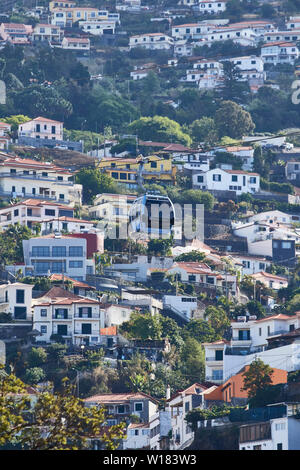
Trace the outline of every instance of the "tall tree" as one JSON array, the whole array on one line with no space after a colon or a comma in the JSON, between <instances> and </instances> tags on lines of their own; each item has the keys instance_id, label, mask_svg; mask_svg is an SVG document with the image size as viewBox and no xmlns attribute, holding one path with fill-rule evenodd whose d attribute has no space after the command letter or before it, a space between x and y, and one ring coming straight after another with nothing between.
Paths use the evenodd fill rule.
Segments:
<instances>
[{"instance_id":1,"label":"tall tree","mask_svg":"<svg viewBox=\"0 0 300 470\"><path fill-rule=\"evenodd\" d=\"M265 364L262 360L258 358L252 362L247 370L242 374L243 380L243 386L240 391L248 391L248 397L252 398L256 395L257 391L267 387L272 384L272 376L274 371L269 365Z\"/></svg>"},{"instance_id":2,"label":"tall tree","mask_svg":"<svg viewBox=\"0 0 300 470\"><path fill-rule=\"evenodd\" d=\"M241 81L242 77L240 69L231 61L224 61L223 64L224 79L223 84L220 90L223 100L228 100L235 101L239 103L246 101L246 97L250 92L248 82Z\"/></svg>"},{"instance_id":3,"label":"tall tree","mask_svg":"<svg viewBox=\"0 0 300 470\"><path fill-rule=\"evenodd\" d=\"M232 101L222 101L220 108L216 111L215 120L216 126L218 130L220 137L227 136L239 139L253 131L255 126L252 120L250 113L246 111L240 106L236 103Z\"/></svg>"}]
</instances>

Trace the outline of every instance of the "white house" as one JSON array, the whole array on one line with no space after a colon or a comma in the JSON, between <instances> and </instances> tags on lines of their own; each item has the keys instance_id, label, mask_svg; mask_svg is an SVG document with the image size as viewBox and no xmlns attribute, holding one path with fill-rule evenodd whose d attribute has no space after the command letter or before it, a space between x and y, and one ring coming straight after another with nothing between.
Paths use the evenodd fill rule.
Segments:
<instances>
[{"instance_id":1,"label":"white house","mask_svg":"<svg viewBox=\"0 0 300 470\"><path fill-rule=\"evenodd\" d=\"M275 411L277 417L261 422L257 421L240 426L239 441L239 450L269 450L273 451L280 450L300 450L300 423L298 418L300 410L300 402L294 402L292 403L280 403L267 405L266 410L267 411L277 408Z\"/></svg>"},{"instance_id":2,"label":"white house","mask_svg":"<svg viewBox=\"0 0 300 470\"><path fill-rule=\"evenodd\" d=\"M94 198L93 203L94 205L88 208L89 216L96 219L102 219L110 222L114 221L117 223L128 223L129 219L129 209L132 203L135 201L136 197L131 195L122 195L103 193L104 194L99 194Z\"/></svg>"},{"instance_id":3,"label":"white house","mask_svg":"<svg viewBox=\"0 0 300 470\"><path fill-rule=\"evenodd\" d=\"M263 222L273 224L277 224L289 226L294 222L296 222L300 220L300 216L288 214L278 210L273 210L271 211L267 211L256 214L249 216L245 219L248 223L253 222Z\"/></svg>"},{"instance_id":4,"label":"white house","mask_svg":"<svg viewBox=\"0 0 300 470\"><path fill-rule=\"evenodd\" d=\"M151 416L149 423L130 423L127 428L126 435L127 436L123 443L123 449L126 450L137 449L144 450L148 449L151 450L160 450L160 424L159 413L155 413L157 414Z\"/></svg>"},{"instance_id":5,"label":"white house","mask_svg":"<svg viewBox=\"0 0 300 470\"><path fill-rule=\"evenodd\" d=\"M82 52L88 52L90 49L90 40L89 38L75 37L64 37L63 41L62 39L61 47L66 50L70 50Z\"/></svg>"},{"instance_id":6,"label":"white house","mask_svg":"<svg viewBox=\"0 0 300 470\"><path fill-rule=\"evenodd\" d=\"M18 128L18 137L29 137L35 139L46 139L59 141L63 141L63 122L53 120L42 117L38 117L30 121L20 124Z\"/></svg>"},{"instance_id":7,"label":"white house","mask_svg":"<svg viewBox=\"0 0 300 470\"><path fill-rule=\"evenodd\" d=\"M238 170L224 170L216 168L203 173L193 175L193 188L198 189L212 191L235 191L236 195L240 195L244 193L254 193L259 191L260 187L260 176L258 173L254 173Z\"/></svg>"},{"instance_id":8,"label":"white house","mask_svg":"<svg viewBox=\"0 0 300 470\"><path fill-rule=\"evenodd\" d=\"M194 6L194 10L198 11L202 14L212 14L212 15L221 13L225 11L226 10L227 0L215 1L203 0L199 0L200 1Z\"/></svg>"},{"instance_id":9,"label":"white house","mask_svg":"<svg viewBox=\"0 0 300 470\"><path fill-rule=\"evenodd\" d=\"M132 287L128 287L128 289L122 289L121 296L120 307L123 305L127 305L133 309L137 307L141 309L145 309L153 315L160 313L163 309L163 302L160 300L147 293L146 289L144 293L143 290L144 289Z\"/></svg>"},{"instance_id":10,"label":"white house","mask_svg":"<svg viewBox=\"0 0 300 470\"><path fill-rule=\"evenodd\" d=\"M197 297L190 296L184 295L163 295L163 303L164 307L176 312L181 316L185 316L187 320L190 320L197 317L198 304L197 303Z\"/></svg>"},{"instance_id":11,"label":"white house","mask_svg":"<svg viewBox=\"0 0 300 470\"><path fill-rule=\"evenodd\" d=\"M33 267L33 274L36 276L46 276L50 273L65 274L70 277L83 282L86 278L87 274L93 274L95 270L94 260L87 260L87 242L85 238L77 238L65 235L54 235L50 234L45 236L33 238L28 240L23 240L23 249L25 265Z\"/></svg>"},{"instance_id":12,"label":"white house","mask_svg":"<svg viewBox=\"0 0 300 470\"><path fill-rule=\"evenodd\" d=\"M242 275L248 275L256 273L261 271L265 271L267 267L271 266L272 262L268 260L264 257L254 256L255 255L250 256L250 255L239 254L237 255L232 255L232 257L242 263Z\"/></svg>"},{"instance_id":13,"label":"white house","mask_svg":"<svg viewBox=\"0 0 300 470\"><path fill-rule=\"evenodd\" d=\"M216 25L201 23L191 23L187 24L184 24L172 26L172 36L176 41L181 40L185 40L189 39L196 40L202 39L203 35L214 29Z\"/></svg>"},{"instance_id":14,"label":"white house","mask_svg":"<svg viewBox=\"0 0 300 470\"><path fill-rule=\"evenodd\" d=\"M239 44L242 46L255 46L257 39L257 35L252 29L248 27L243 27L227 26L225 27L215 28L215 29L203 35L204 44L210 45L218 41L231 40L235 43Z\"/></svg>"},{"instance_id":15,"label":"white house","mask_svg":"<svg viewBox=\"0 0 300 470\"><path fill-rule=\"evenodd\" d=\"M4 122L0 122L0 150L7 151L12 140L9 134L11 131L11 125Z\"/></svg>"},{"instance_id":16,"label":"white house","mask_svg":"<svg viewBox=\"0 0 300 470\"><path fill-rule=\"evenodd\" d=\"M131 315L135 308L131 306L118 304L105 304L101 306L104 310L104 317L105 327L117 326L121 325L125 322L129 322Z\"/></svg>"},{"instance_id":17,"label":"white house","mask_svg":"<svg viewBox=\"0 0 300 470\"><path fill-rule=\"evenodd\" d=\"M191 44L186 40L176 40L176 41L174 44L174 56L177 57L192 56L193 52L193 45Z\"/></svg>"},{"instance_id":18,"label":"white house","mask_svg":"<svg viewBox=\"0 0 300 470\"><path fill-rule=\"evenodd\" d=\"M32 293L33 285L18 282L3 284L0 285L0 312L11 313L14 320L32 320L32 311L31 307L32 299Z\"/></svg>"},{"instance_id":19,"label":"white house","mask_svg":"<svg viewBox=\"0 0 300 470\"><path fill-rule=\"evenodd\" d=\"M116 22L113 20L98 20L94 21L81 21L79 22L79 26L84 32L89 33L96 36L99 36L107 34L115 34Z\"/></svg>"},{"instance_id":20,"label":"white house","mask_svg":"<svg viewBox=\"0 0 300 470\"><path fill-rule=\"evenodd\" d=\"M294 160L286 162L285 169L285 173L287 180L291 181L292 182L298 182L300 178L300 161Z\"/></svg>"},{"instance_id":21,"label":"white house","mask_svg":"<svg viewBox=\"0 0 300 470\"><path fill-rule=\"evenodd\" d=\"M152 50L167 50L172 48L174 43L174 39L163 33L149 33L146 34L131 36L129 40L129 48L131 49L137 47L141 47Z\"/></svg>"},{"instance_id":22,"label":"white house","mask_svg":"<svg viewBox=\"0 0 300 470\"><path fill-rule=\"evenodd\" d=\"M167 275L173 275L178 281L183 282L194 283L206 289L212 289L216 290L218 289L228 294L235 296L237 293L237 277L238 276L226 273L222 274L219 272L212 271L205 263L189 262L175 262L172 267L167 270Z\"/></svg>"},{"instance_id":23,"label":"white house","mask_svg":"<svg viewBox=\"0 0 300 470\"><path fill-rule=\"evenodd\" d=\"M285 277L275 275L268 273L264 271L262 271L249 275L251 276L253 280L258 281L265 285L267 287L271 289L278 290L282 288L286 288L288 285L288 279Z\"/></svg>"},{"instance_id":24,"label":"white house","mask_svg":"<svg viewBox=\"0 0 300 470\"><path fill-rule=\"evenodd\" d=\"M178 392L170 398L167 394L164 410L160 410L160 423L161 437L168 436L171 434L170 445L170 450L181 450L188 446L193 441L194 433L185 420L187 414L195 408L202 408L204 403L203 394L210 388L202 384L196 383L186 389Z\"/></svg>"},{"instance_id":25,"label":"white house","mask_svg":"<svg viewBox=\"0 0 300 470\"><path fill-rule=\"evenodd\" d=\"M52 335L58 335L62 336L66 344L85 345L95 345L100 343L100 329L104 327L104 314L99 301L84 297L79 296L59 287L53 287L45 294L34 301L33 308L33 328L38 330L42 335L38 337L38 341L50 343Z\"/></svg>"},{"instance_id":26,"label":"white house","mask_svg":"<svg viewBox=\"0 0 300 470\"><path fill-rule=\"evenodd\" d=\"M33 29L32 37L33 41L47 41L51 43L56 42L60 43L63 37L63 30L61 30L60 26L49 24L37 24Z\"/></svg>"},{"instance_id":27,"label":"white house","mask_svg":"<svg viewBox=\"0 0 300 470\"><path fill-rule=\"evenodd\" d=\"M35 224L44 224L49 220L54 219L56 220L60 217L65 216L72 218L74 209L65 205L52 202L35 199L27 199L4 208L0 209L0 227L5 230L9 225L18 223L21 225L25 225L30 228L33 228Z\"/></svg>"},{"instance_id":28,"label":"white house","mask_svg":"<svg viewBox=\"0 0 300 470\"><path fill-rule=\"evenodd\" d=\"M261 47L261 57L264 63L270 63L275 65L283 63L288 63L293 65L299 56L299 50L295 42L277 41L279 42L269 42ZM300 38L300 32L299 34L299 40Z\"/></svg>"},{"instance_id":29,"label":"white house","mask_svg":"<svg viewBox=\"0 0 300 470\"><path fill-rule=\"evenodd\" d=\"M264 66L263 61L261 57L255 56L241 56L243 57L238 57L227 59L231 62L238 68L243 71L255 70L258 72L263 72L264 69L263 64Z\"/></svg>"},{"instance_id":30,"label":"white house","mask_svg":"<svg viewBox=\"0 0 300 470\"><path fill-rule=\"evenodd\" d=\"M286 22L286 26L287 30L299 30L300 28L300 17L298 16L292 16L294 17L290 17Z\"/></svg>"}]
</instances>

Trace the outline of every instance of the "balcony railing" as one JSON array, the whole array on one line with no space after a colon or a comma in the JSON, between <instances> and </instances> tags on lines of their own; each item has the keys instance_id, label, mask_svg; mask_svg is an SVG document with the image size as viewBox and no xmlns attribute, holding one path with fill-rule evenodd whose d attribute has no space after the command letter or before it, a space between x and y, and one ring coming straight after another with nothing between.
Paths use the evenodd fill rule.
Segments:
<instances>
[{"instance_id":1,"label":"balcony railing","mask_svg":"<svg viewBox=\"0 0 300 470\"><path fill-rule=\"evenodd\" d=\"M218 359L215 357L206 357L206 360L207 362L212 361L217 362L221 362L223 361L223 357L222 359Z\"/></svg>"},{"instance_id":2,"label":"balcony railing","mask_svg":"<svg viewBox=\"0 0 300 470\"><path fill-rule=\"evenodd\" d=\"M213 382L222 382L223 380L223 375L218 377L217 378L212 376L206 376L206 381Z\"/></svg>"},{"instance_id":3,"label":"balcony railing","mask_svg":"<svg viewBox=\"0 0 300 470\"><path fill-rule=\"evenodd\" d=\"M35 194L23 192L18 192L4 191L0 189L0 196L11 198L16 197L24 198L29 199L38 199L43 200L61 202L59 203L69 204L70 201L66 199L59 199L58 197L46 195L44 194Z\"/></svg>"},{"instance_id":4,"label":"balcony railing","mask_svg":"<svg viewBox=\"0 0 300 470\"><path fill-rule=\"evenodd\" d=\"M252 341L252 337L251 336L247 338L244 338L234 337L233 336L232 341L247 342Z\"/></svg>"},{"instance_id":5,"label":"balcony railing","mask_svg":"<svg viewBox=\"0 0 300 470\"><path fill-rule=\"evenodd\" d=\"M36 180L47 181L55 182L59 184L68 185L74 185L74 181L65 181L59 180L55 177L38 175L30 174L25 174L20 172L16 173L4 172L0 172L0 178L9 177L25 179L33 180L32 179Z\"/></svg>"},{"instance_id":6,"label":"balcony railing","mask_svg":"<svg viewBox=\"0 0 300 470\"><path fill-rule=\"evenodd\" d=\"M72 316L70 315L57 314L53 314L52 317L53 319L60 320L71 320L72 318Z\"/></svg>"},{"instance_id":7,"label":"balcony railing","mask_svg":"<svg viewBox=\"0 0 300 470\"><path fill-rule=\"evenodd\" d=\"M78 319L82 319L93 318L95 319L100 318L100 313L96 313L86 314L75 313L75 318Z\"/></svg>"}]
</instances>

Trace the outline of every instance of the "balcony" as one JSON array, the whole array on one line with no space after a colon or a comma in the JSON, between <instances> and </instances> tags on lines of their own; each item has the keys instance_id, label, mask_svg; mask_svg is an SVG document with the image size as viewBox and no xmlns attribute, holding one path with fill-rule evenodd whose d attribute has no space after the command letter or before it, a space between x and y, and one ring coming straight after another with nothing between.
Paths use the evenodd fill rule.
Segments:
<instances>
[{"instance_id":1,"label":"balcony","mask_svg":"<svg viewBox=\"0 0 300 470\"><path fill-rule=\"evenodd\" d=\"M75 319L79 320L83 319L82 320L90 318L93 319L99 319L100 317L100 313L96 313L86 314L75 313Z\"/></svg>"},{"instance_id":2,"label":"balcony","mask_svg":"<svg viewBox=\"0 0 300 470\"><path fill-rule=\"evenodd\" d=\"M19 178L23 179L32 180L49 181L64 185L74 185L74 181L62 181L57 179L57 177L44 176L40 175L30 174L25 174L22 172L10 173L12 172L0 172L0 178L5 178L9 177L14 178Z\"/></svg>"},{"instance_id":3,"label":"balcony","mask_svg":"<svg viewBox=\"0 0 300 470\"><path fill-rule=\"evenodd\" d=\"M52 317L53 319L58 320L72 320L72 316L70 315L57 314L53 314Z\"/></svg>"},{"instance_id":4,"label":"balcony","mask_svg":"<svg viewBox=\"0 0 300 470\"><path fill-rule=\"evenodd\" d=\"M211 382L218 384L222 384L223 382L223 374L222 377L218 376L220 377L216 378L212 376L206 376L205 380Z\"/></svg>"},{"instance_id":5,"label":"balcony","mask_svg":"<svg viewBox=\"0 0 300 470\"><path fill-rule=\"evenodd\" d=\"M223 362L223 358L221 359L216 359L216 357L206 357L205 361L208 363L214 363L212 364L211 365L215 364L213 365L221 365Z\"/></svg>"},{"instance_id":6,"label":"balcony","mask_svg":"<svg viewBox=\"0 0 300 470\"><path fill-rule=\"evenodd\" d=\"M252 343L252 339L251 338L247 339L232 338L231 341L231 345L237 347L250 347Z\"/></svg>"},{"instance_id":7,"label":"balcony","mask_svg":"<svg viewBox=\"0 0 300 470\"><path fill-rule=\"evenodd\" d=\"M29 199L36 199L59 202L66 204L66 205L70 203L70 201L66 199L59 199L58 197L46 195L44 194L35 194L23 192L18 192L4 191L0 189L0 196L10 198L16 197L20 198Z\"/></svg>"}]
</instances>

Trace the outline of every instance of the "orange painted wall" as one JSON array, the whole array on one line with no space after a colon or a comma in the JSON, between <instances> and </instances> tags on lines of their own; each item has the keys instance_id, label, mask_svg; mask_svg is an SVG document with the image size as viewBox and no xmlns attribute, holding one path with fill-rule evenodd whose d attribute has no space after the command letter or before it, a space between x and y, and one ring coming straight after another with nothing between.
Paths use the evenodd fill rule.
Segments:
<instances>
[{"instance_id":1,"label":"orange painted wall","mask_svg":"<svg viewBox=\"0 0 300 470\"><path fill-rule=\"evenodd\" d=\"M246 370L248 370L249 366L246 366L241 372L233 376L229 379L223 384L209 394L205 394L205 400L221 400L226 402L230 402L232 397L239 398L247 398L247 391L240 391L243 386L243 375ZM287 383L287 371L279 369L273 368L272 383L274 385L282 383Z\"/></svg>"}]
</instances>

